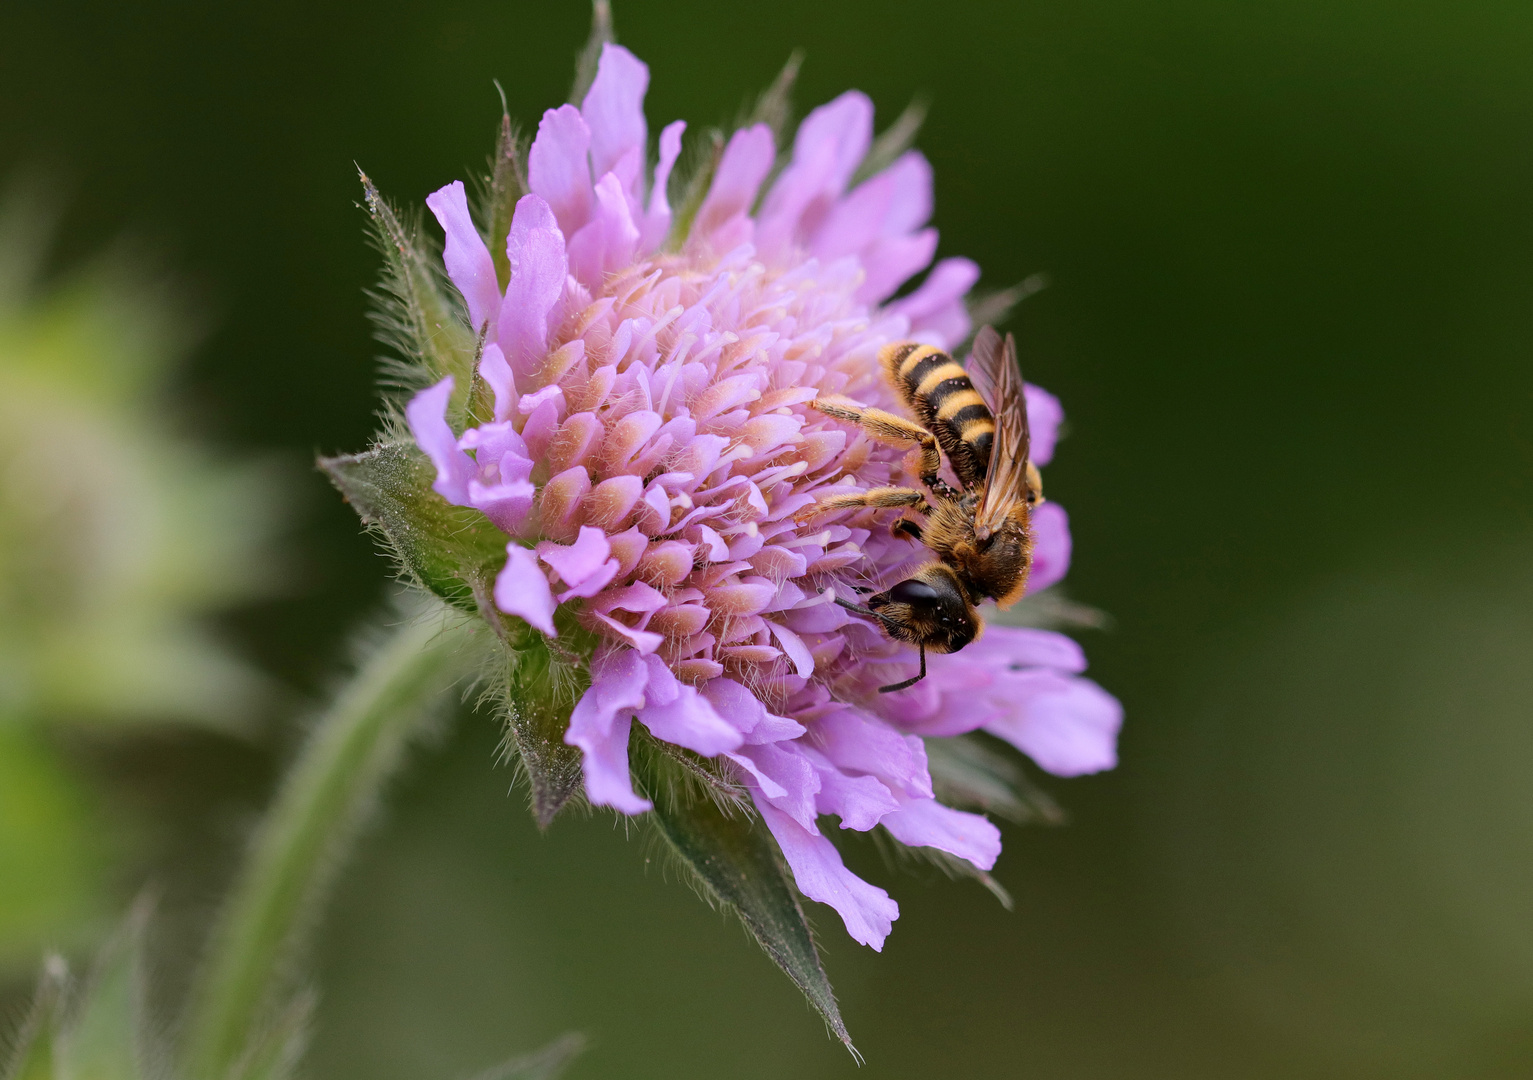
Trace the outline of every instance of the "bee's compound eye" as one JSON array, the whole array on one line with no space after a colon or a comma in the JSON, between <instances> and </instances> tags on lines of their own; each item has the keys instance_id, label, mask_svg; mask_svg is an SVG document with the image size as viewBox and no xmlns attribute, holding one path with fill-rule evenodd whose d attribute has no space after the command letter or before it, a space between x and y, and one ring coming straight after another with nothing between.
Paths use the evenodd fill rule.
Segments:
<instances>
[{"instance_id":1,"label":"bee's compound eye","mask_svg":"<svg viewBox=\"0 0 1533 1080\"><path fill-rule=\"evenodd\" d=\"M889 590L890 599L894 602L914 605L919 604L930 604L938 599L939 594L933 587L917 579L908 579L897 584Z\"/></svg>"}]
</instances>

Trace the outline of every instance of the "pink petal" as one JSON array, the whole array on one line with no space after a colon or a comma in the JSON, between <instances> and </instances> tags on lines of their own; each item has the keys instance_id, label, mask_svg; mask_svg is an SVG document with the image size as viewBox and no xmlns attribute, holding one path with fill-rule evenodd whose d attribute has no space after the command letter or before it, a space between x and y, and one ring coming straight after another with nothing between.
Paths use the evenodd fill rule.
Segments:
<instances>
[{"instance_id":1,"label":"pink petal","mask_svg":"<svg viewBox=\"0 0 1533 1080\"><path fill-rule=\"evenodd\" d=\"M609 171L595 187L597 204L596 211L587 223L571 237L568 247L569 270L582 283L594 289L600 286L606 275L630 265L640 237L618 177Z\"/></svg>"},{"instance_id":2,"label":"pink petal","mask_svg":"<svg viewBox=\"0 0 1533 1080\"><path fill-rule=\"evenodd\" d=\"M853 776L839 770L822 757L816 755L823 764L818 770L821 784L815 803L818 813L834 815L841 819L841 828L864 832L870 830L886 816L899 808L900 802L886 786L873 776Z\"/></svg>"},{"instance_id":3,"label":"pink petal","mask_svg":"<svg viewBox=\"0 0 1533 1080\"><path fill-rule=\"evenodd\" d=\"M494 418L498 423L509 419L519 399L513 374L500 346L493 341L485 345L479 366L479 373L492 390L495 399Z\"/></svg>"},{"instance_id":4,"label":"pink petal","mask_svg":"<svg viewBox=\"0 0 1533 1080\"><path fill-rule=\"evenodd\" d=\"M494 604L503 612L520 617L537 629L550 636L556 636L552 615L556 607L548 581L533 553L516 542L508 544L508 560L497 576L493 591Z\"/></svg>"},{"instance_id":5,"label":"pink petal","mask_svg":"<svg viewBox=\"0 0 1533 1080\"><path fill-rule=\"evenodd\" d=\"M571 104L544 112L536 138L529 152L528 179L531 192L541 197L551 209L563 234L568 236L586 223L592 202L592 178L589 159L591 132L579 111Z\"/></svg>"},{"instance_id":6,"label":"pink petal","mask_svg":"<svg viewBox=\"0 0 1533 1080\"><path fill-rule=\"evenodd\" d=\"M666 606L669 602L665 595L644 582L632 582L626 586L601 594L593 605L593 609L606 613L615 610L622 610L634 613L642 613L656 611Z\"/></svg>"},{"instance_id":7,"label":"pink petal","mask_svg":"<svg viewBox=\"0 0 1533 1080\"><path fill-rule=\"evenodd\" d=\"M463 182L455 181L427 197L426 202L447 235L443 258L449 277L462 295L467 305L471 324L477 331L488 323L492 334L501 298L492 258L470 215Z\"/></svg>"},{"instance_id":8,"label":"pink petal","mask_svg":"<svg viewBox=\"0 0 1533 1080\"><path fill-rule=\"evenodd\" d=\"M793 159L768 194L757 222L757 241L762 252L772 257L781 257L805 234L813 233L829 211L871 145L873 107L868 97L852 90L810 113L800 126L795 142Z\"/></svg>"},{"instance_id":9,"label":"pink petal","mask_svg":"<svg viewBox=\"0 0 1533 1080\"><path fill-rule=\"evenodd\" d=\"M717 712L741 733L748 744L760 744L794 739L804 734L806 729L796 721L768 713L760 700L745 687L732 679L720 677L710 680L701 689Z\"/></svg>"},{"instance_id":10,"label":"pink petal","mask_svg":"<svg viewBox=\"0 0 1533 1080\"><path fill-rule=\"evenodd\" d=\"M642 706L649 672L642 658L629 649L600 651L592 663L592 683L572 712L564 742L583 750L586 793L593 804L611 806L626 814L639 814L653 807L634 793L628 767L627 747L633 713Z\"/></svg>"},{"instance_id":11,"label":"pink petal","mask_svg":"<svg viewBox=\"0 0 1533 1080\"><path fill-rule=\"evenodd\" d=\"M915 324L961 299L977 281L980 275L979 266L967 258L955 257L939 261L919 287L906 296L887 305L885 311L906 315Z\"/></svg>"},{"instance_id":12,"label":"pink petal","mask_svg":"<svg viewBox=\"0 0 1533 1080\"><path fill-rule=\"evenodd\" d=\"M880 823L899 841L909 847L932 847L966 860L984 872L992 869L1001 851L1001 836L998 828L982 816L952 809L932 799L914 799L904 801L898 810L884 817Z\"/></svg>"},{"instance_id":13,"label":"pink petal","mask_svg":"<svg viewBox=\"0 0 1533 1080\"><path fill-rule=\"evenodd\" d=\"M815 667L815 661L807 646L798 635L774 622L768 621L767 626L786 656L791 660L799 677L806 679L812 675Z\"/></svg>"},{"instance_id":14,"label":"pink petal","mask_svg":"<svg viewBox=\"0 0 1533 1080\"><path fill-rule=\"evenodd\" d=\"M809 249L819 258L830 259L861 252L879 238L904 236L924 224L930 218L932 177L930 166L919 152L910 151L883 172L861 184L833 207L814 235Z\"/></svg>"},{"instance_id":15,"label":"pink petal","mask_svg":"<svg viewBox=\"0 0 1533 1080\"><path fill-rule=\"evenodd\" d=\"M533 505L536 490L533 484L525 479L490 484L484 484L477 480L470 481L468 488L469 504L482 512L502 531L510 535L519 535Z\"/></svg>"},{"instance_id":16,"label":"pink petal","mask_svg":"<svg viewBox=\"0 0 1533 1080\"><path fill-rule=\"evenodd\" d=\"M1074 776L1112 769L1116 764L1116 739L1122 723L1122 707L1118 701L1092 681L1046 671L1028 671L1015 676L1012 711L985 724L985 730L1011 743L1049 772L1062 776Z\"/></svg>"},{"instance_id":17,"label":"pink petal","mask_svg":"<svg viewBox=\"0 0 1533 1080\"><path fill-rule=\"evenodd\" d=\"M706 699L693 686L681 684L676 699L666 704L649 705L640 711L638 718L659 739L691 750L706 758L740 748L742 739L738 731L719 716Z\"/></svg>"},{"instance_id":18,"label":"pink petal","mask_svg":"<svg viewBox=\"0 0 1533 1080\"><path fill-rule=\"evenodd\" d=\"M506 359L517 376L529 378L537 372L548 349L549 317L563 295L568 269L564 238L549 204L536 194L528 194L517 203L508 237L507 250L511 268L511 277L500 311L499 342Z\"/></svg>"},{"instance_id":19,"label":"pink petal","mask_svg":"<svg viewBox=\"0 0 1533 1080\"><path fill-rule=\"evenodd\" d=\"M771 168L775 158L775 148L770 130L764 123L737 130L732 136L721 158L708 193L693 223L691 236L726 250L749 240L748 217L762 182Z\"/></svg>"},{"instance_id":20,"label":"pink petal","mask_svg":"<svg viewBox=\"0 0 1533 1080\"><path fill-rule=\"evenodd\" d=\"M672 170L681 150L683 133L686 127L685 121L677 120L662 129L659 141L659 160L656 165L648 206L642 220L640 247L645 254L654 251L665 239L671 227L672 211L668 202L667 188Z\"/></svg>"},{"instance_id":21,"label":"pink petal","mask_svg":"<svg viewBox=\"0 0 1533 1080\"><path fill-rule=\"evenodd\" d=\"M929 797L933 795L923 742L917 737L902 735L886 725L850 708L845 708L820 717L811 728L811 739L831 762L842 769L874 774L895 790L909 795Z\"/></svg>"},{"instance_id":22,"label":"pink petal","mask_svg":"<svg viewBox=\"0 0 1533 1080\"><path fill-rule=\"evenodd\" d=\"M406 406L406 419L416 442L436 466L437 477L432 486L434 491L455 505L469 505L468 483L478 472L475 463L458 446L458 441L446 420L446 410L454 389L454 377L448 376L438 383L417 393Z\"/></svg>"},{"instance_id":23,"label":"pink petal","mask_svg":"<svg viewBox=\"0 0 1533 1080\"><path fill-rule=\"evenodd\" d=\"M605 626L615 635L625 641L638 653L646 656L654 653L664 641L663 636L650 631L634 629L608 616L592 612L589 617Z\"/></svg>"},{"instance_id":24,"label":"pink petal","mask_svg":"<svg viewBox=\"0 0 1533 1080\"><path fill-rule=\"evenodd\" d=\"M647 143L647 127L643 111L643 103L649 81L649 69L627 49L608 42L603 47L596 76L581 106L581 114L590 133L591 174L599 177L611 171L625 155L633 154L636 161L641 160ZM637 197L630 184L632 178L625 178L624 188Z\"/></svg>"},{"instance_id":25,"label":"pink petal","mask_svg":"<svg viewBox=\"0 0 1533 1080\"><path fill-rule=\"evenodd\" d=\"M872 140L873 105L866 95L854 90L845 92L834 100L813 110L800 125L795 140L794 161L819 159L828 155L829 166L824 178L826 187L838 193L844 190L853 173L866 155Z\"/></svg>"},{"instance_id":26,"label":"pink petal","mask_svg":"<svg viewBox=\"0 0 1533 1080\"><path fill-rule=\"evenodd\" d=\"M878 175L887 179L893 189L884 228L885 235L898 235L918 229L929 221L933 207L933 175L931 165L919 151L909 150Z\"/></svg>"},{"instance_id":27,"label":"pink petal","mask_svg":"<svg viewBox=\"0 0 1533 1080\"><path fill-rule=\"evenodd\" d=\"M538 545L538 557L555 570L570 590L560 599L568 599L574 596L587 597L593 596L608 584L616 574L618 567L617 559L611 558L611 545L602 530L582 525L575 543L568 546L546 541Z\"/></svg>"},{"instance_id":28,"label":"pink petal","mask_svg":"<svg viewBox=\"0 0 1533 1080\"><path fill-rule=\"evenodd\" d=\"M1025 393L1031 441L1029 458L1040 468L1048 464L1052 458L1063 418L1062 406L1057 397L1039 387L1028 384L1025 388Z\"/></svg>"},{"instance_id":29,"label":"pink petal","mask_svg":"<svg viewBox=\"0 0 1533 1080\"><path fill-rule=\"evenodd\" d=\"M815 797L820 788L820 778L813 765L794 743L748 746L726 756L747 771L760 789L756 794L764 797L775 807L790 816L806 830L815 830L816 802Z\"/></svg>"},{"instance_id":30,"label":"pink petal","mask_svg":"<svg viewBox=\"0 0 1533 1080\"><path fill-rule=\"evenodd\" d=\"M533 466L525 443L510 422L498 422L467 430L459 443L460 448L475 451L479 475L468 484L469 503L484 513L503 531L518 536L534 502L535 490L529 479Z\"/></svg>"},{"instance_id":31,"label":"pink petal","mask_svg":"<svg viewBox=\"0 0 1533 1080\"><path fill-rule=\"evenodd\" d=\"M1067 512L1056 502L1045 502L1032 513L1032 528L1034 539L1033 559L1026 590L1030 593L1047 588L1065 577L1069 567L1072 545Z\"/></svg>"},{"instance_id":32,"label":"pink petal","mask_svg":"<svg viewBox=\"0 0 1533 1080\"><path fill-rule=\"evenodd\" d=\"M1019 669L1037 667L1051 668L1065 673L1078 673L1086 669L1085 655L1079 644L1067 636L1047 630L990 625L983 636L956 656L1002 668Z\"/></svg>"},{"instance_id":33,"label":"pink petal","mask_svg":"<svg viewBox=\"0 0 1533 1080\"><path fill-rule=\"evenodd\" d=\"M613 721L606 735L579 743L583 751L583 770L587 797L592 804L610 806L624 814L635 815L651 810L653 804L637 795L633 790L627 752L633 716L625 715Z\"/></svg>"},{"instance_id":34,"label":"pink petal","mask_svg":"<svg viewBox=\"0 0 1533 1080\"><path fill-rule=\"evenodd\" d=\"M858 300L871 305L881 302L913 275L929 264L936 249L938 237L935 229L925 229L909 235L879 239L863 251L860 257L866 274L866 279L855 295Z\"/></svg>"},{"instance_id":35,"label":"pink petal","mask_svg":"<svg viewBox=\"0 0 1533 1080\"><path fill-rule=\"evenodd\" d=\"M915 291L887 305L885 310L906 316L910 321L910 337L947 349L954 348L969 334L971 323L963 298L979 277L979 267L970 260L963 258L949 258L939 262Z\"/></svg>"},{"instance_id":36,"label":"pink petal","mask_svg":"<svg viewBox=\"0 0 1533 1080\"><path fill-rule=\"evenodd\" d=\"M475 450L478 467L482 472L490 463L498 463L508 455L525 463L526 470L518 474L523 476L530 471L532 463L529 459L525 442L510 422L494 422L466 430L459 444L461 450Z\"/></svg>"},{"instance_id":37,"label":"pink petal","mask_svg":"<svg viewBox=\"0 0 1533 1080\"><path fill-rule=\"evenodd\" d=\"M884 890L869 884L847 870L836 848L824 837L808 830L764 799L756 799L757 807L792 870L798 888L809 898L829 905L841 915L850 937L879 952L899 913L898 905Z\"/></svg>"}]
</instances>

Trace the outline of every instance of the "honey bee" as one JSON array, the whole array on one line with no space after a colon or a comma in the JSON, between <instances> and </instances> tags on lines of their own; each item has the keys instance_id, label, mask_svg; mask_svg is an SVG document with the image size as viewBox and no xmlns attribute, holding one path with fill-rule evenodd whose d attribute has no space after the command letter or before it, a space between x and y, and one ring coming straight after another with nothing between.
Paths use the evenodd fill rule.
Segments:
<instances>
[{"instance_id":1,"label":"honey bee","mask_svg":"<svg viewBox=\"0 0 1533 1080\"><path fill-rule=\"evenodd\" d=\"M915 421L841 397L823 395L809 404L825 415L856 424L873 439L896 447L919 447L919 478L926 491L908 487L884 487L822 499L805 516L856 508L892 508L903 512L890 531L923 543L936 557L905 580L865 598L865 607L837 598L837 604L878 621L891 638L918 646L921 670L914 677L879 689L886 693L906 689L926 677L926 652L953 653L977 639L984 627L975 605L990 597L1004 610L1025 592L1032 552L1031 512L1042 500L1041 478L1029 458L1029 432L1023 383L1011 334L1004 340L988 325L976 336L969 371L937 348L912 342L888 345L879 352L880 369ZM939 475L944 454L961 486L956 489Z\"/></svg>"}]
</instances>

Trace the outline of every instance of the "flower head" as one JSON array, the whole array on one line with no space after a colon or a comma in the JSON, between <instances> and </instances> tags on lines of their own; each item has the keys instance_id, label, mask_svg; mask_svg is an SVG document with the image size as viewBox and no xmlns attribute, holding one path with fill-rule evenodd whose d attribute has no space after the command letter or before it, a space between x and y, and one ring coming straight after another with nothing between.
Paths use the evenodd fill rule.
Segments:
<instances>
[{"instance_id":1,"label":"flower head","mask_svg":"<svg viewBox=\"0 0 1533 1080\"><path fill-rule=\"evenodd\" d=\"M953 350L971 331L964 300L979 271L965 258L939 261L911 292L894 295L934 259L931 166L913 149L858 181L873 142L873 105L852 91L807 115L775 180L779 149L767 124L746 125L722 141L692 203L673 208L668 194L686 126L679 120L661 130L654 168L648 167L647 66L609 42L583 102L546 111L526 157L525 186L503 239L509 273L501 276L459 181L426 200L446 236L443 261L479 343L470 387L450 374L417 393L405 408L409 431L435 467L434 491L450 504L482 514L505 546L491 589L494 610L589 653L589 684L573 702L561 738L580 751L586 797L630 815L652 808L631 779L629 749L635 720L654 739L695 756L748 793L805 895L835 907L854 939L880 949L899 908L886 892L848 871L828 834L880 826L906 847L935 849L984 873L1000 854L1000 831L986 818L937 801L925 741L982 730L1007 741L1059 776L1111 768L1120 716L1118 702L1085 678L1080 647L1054 632L996 625L960 654L932 657L929 678L900 694L877 691L915 670L916 653L833 601L861 585L884 589L931 556L866 510L801 521L799 515L827 493L917 481L903 454L807 407L821 393L899 410L874 361L881 346L911 338ZM1035 591L1063 577L1071 551L1065 512L1050 502L1035 517ZM1027 388L1035 464L1048 463L1062 413L1051 394Z\"/></svg>"}]
</instances>

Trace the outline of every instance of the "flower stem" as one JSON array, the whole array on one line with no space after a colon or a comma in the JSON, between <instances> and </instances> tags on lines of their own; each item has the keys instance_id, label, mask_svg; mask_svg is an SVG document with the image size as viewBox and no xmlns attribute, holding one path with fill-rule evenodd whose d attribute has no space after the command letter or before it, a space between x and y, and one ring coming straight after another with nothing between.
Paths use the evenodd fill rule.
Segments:
<instances>
[{"instance_id":1,"label":"flower stem","mask_svg":"<svg viewBox=\"0 0 1533 1080\"><path fill-rule=\"evenodd\" d=\"M467 671L473 627L435 603L408 613L366 653L362 664L322 713L282 783L271 808L257 832L212 937L209 953L190 998L183 1045L186 1076L226 1078L272 1023L291 984L303 940L350 845L403 756L411 737L422 731L447 697L444 691Z\"/></svg>"}]
</instances>

